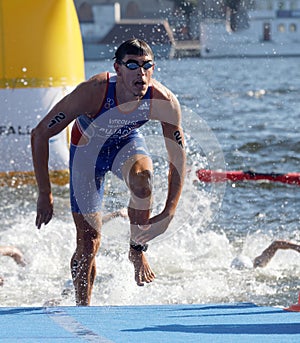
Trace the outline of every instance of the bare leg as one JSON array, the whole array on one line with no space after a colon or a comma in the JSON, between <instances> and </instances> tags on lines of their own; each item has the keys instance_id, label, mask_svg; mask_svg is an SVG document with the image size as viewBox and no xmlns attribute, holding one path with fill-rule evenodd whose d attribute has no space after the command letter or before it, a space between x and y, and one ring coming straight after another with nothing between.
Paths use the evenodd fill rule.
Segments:
<instances>
[{"instance_id":1,"label":"bare leg","mask_svg":"<svg viewBox=\"0 0 300 343\"><path fill-rule=\"evenodd\" d=\"M95 258L100 246L101 234L100 236L101 224L101 214L96 213L85 216L77 213L73 213L73 216L77 231L77 244L75 252L71 260L71 269L72 277L75 289L76 303L77 306L86 306L90 304L92 291L93 286L96 274L96 265Z\"/></svg>"},{"instance_id":2,"label":"bare leg","mask_svg":"<svg viewBox=\"0 0 300 343\"><path fill-rule=\"evenodd\" d=\"M150 216L152 200L152 185L151 181L152 171L152 162L150 158L142 155L137 155L128 160L124 165L123 172L125 176L125 179L131 193L128 210L128 215L130 220L131 240L135 242L135 237L139 230L137 225L147 225ZM145 281L147 283L154 281L155 275L147 261L144 252L136 250L130 247L129 254L129 260L133 263L134 267L135 280L138 286L143 286Z\"/></svg>"}]
</instances>

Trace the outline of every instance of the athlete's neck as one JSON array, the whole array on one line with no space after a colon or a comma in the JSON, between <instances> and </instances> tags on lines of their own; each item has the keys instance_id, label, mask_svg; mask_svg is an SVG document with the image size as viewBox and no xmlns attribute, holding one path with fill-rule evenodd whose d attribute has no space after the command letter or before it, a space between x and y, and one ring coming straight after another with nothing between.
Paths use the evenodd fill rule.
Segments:
<instances>
[{"instance_id":1,"label":"athlete's neck","mask_svg":"<svg viewBox=\"0 0 300 343\"><path fill-rule=\"evenodd\" d=\"M119 84L117 82L116 87L116 93L115 95L118 106L122 106L126 111L131 110L136 107L143 97L143 95L131 93L126 89Z\"/></svg>"},{"instance_id":2,"label":"athlete's neck","mask_svg":"<svg viewBox=\"0 0 300 343\"><path fill-rule=\"evenodd\" d=\"M125 94L120 92L120 94L116 89L116 99L119 105L122 105L128 103L138 102L144 97L138 95L132 94L132 96L128 96Z\"/></svg>"}]
</instances>

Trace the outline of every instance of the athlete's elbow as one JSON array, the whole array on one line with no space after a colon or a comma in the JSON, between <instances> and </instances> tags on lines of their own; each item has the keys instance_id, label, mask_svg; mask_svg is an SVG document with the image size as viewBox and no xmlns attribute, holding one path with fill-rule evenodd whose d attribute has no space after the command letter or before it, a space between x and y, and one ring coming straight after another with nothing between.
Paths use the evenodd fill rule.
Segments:
<instances>
[{"instance_id":1,"label":"athlete's elbow","mask_svg":"<svg viewBox=\"0 0 300 343\"><path fill-rule=\"evenodd\" d=\"M31 131L31 140L35 140L36 138L39 134L39 126L34 127Z\"/></svg>"},{"instance_id":2,"label":"athlete's elbow","mask_svg":"<svg viewBox=\"0 0 300 343\"><path fill-rule=\"evenodd\" d=\"M31 132L31 146L32 152L33 154L36 150L36 147L38 143L37 144L38 140L38 136L39 136L38 132L36 128L34 128Z\"/></svg>"},{"instance_id":3,"label":"athlete's elbow","mask_svg":"<svg viewBox=\"0 0 300 343\"><path fill-rule=\"evenodd\" d=\"M44 136L42 131L39 127L39 126L36 127L31 130L31 144L33 145L41 139L43 139L43 137L46 137Z\"/></svg>"},{"instance_id":4,"label":"athlete's elbow","mask_svg":"<svg viewBox=\"0 0 300 343\"><path fill-rule=\"evenodd\" d=\"M35 142L36 138L36 128L35 128L31 130L31 146L33 146Z\"/></svg>"},{"instance_id":5,"label":"athlete's elbow","mask_svg":"<svg viewBox=\"0 0 300 343\"><path fill-rule=\"evenodd\" d=\"M31 148L33 156L41 150L45 144L45 135L39 127L35 127L37 128L32 129L31 134Z\"/></svg>"}]
</instances>

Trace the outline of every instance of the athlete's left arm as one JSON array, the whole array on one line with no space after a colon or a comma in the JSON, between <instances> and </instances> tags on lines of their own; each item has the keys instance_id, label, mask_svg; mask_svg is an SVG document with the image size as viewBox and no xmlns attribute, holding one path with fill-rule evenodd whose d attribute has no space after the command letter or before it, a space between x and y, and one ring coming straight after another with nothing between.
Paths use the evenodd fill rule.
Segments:
<instances>
[{"instance_id":1,"label":"athlete's left arm","mask_svg":"<svg viewBox=\"0 0 300 343\"><path fill-rule=\"evenodd\" d=\"M181 112L180 105L176 97L171 92L167 91L160 96L155 97L153 102L151 119L159 120L161 122L165 144L168 153L169 163L168 186L168 193L164 209L161 213L149 219L150 229L138 234L138 241L144 243L156 237L165 232L174 216L182 191L186 169L186 157L184 143L184 135L181 126Z\"/></svg>"},{"instance_id":2,"label":"athlete's left arm","mask_svg":"<svg viewBox=\"0 0 300 343\"><path fill-rule=\"evenodd\" d=\"M170 101L166 101L163 107L161 122L165 143L166 148L168 153L169 163L168 186L168 192L164 211L166 215L170 217L170 220L174 216L183 187L186 168L186 159L184 141L184 134L181 125L181 112L180 105L176 97L172 93Z\"/></svg>"},{"instance_id":3,"label":"athlete's left arm","mask_svg":"<svg viewBox=\"0 0 300 343\"><path fill-rule=\"evenodd\" d=\"M181 109L178 101L174 94L173 94L159 83L155 83L150 119L155 120L159 120L161 123L162 129L169 160L168 189L167 197L163 211L157 215L149 219L149 227L140 231L135 238L138 243L143 244L164 233L167 229L174 216L182 191L186 169L186 158L184 142L184 135L181 126Z\"/></svg>"}]
</instances>

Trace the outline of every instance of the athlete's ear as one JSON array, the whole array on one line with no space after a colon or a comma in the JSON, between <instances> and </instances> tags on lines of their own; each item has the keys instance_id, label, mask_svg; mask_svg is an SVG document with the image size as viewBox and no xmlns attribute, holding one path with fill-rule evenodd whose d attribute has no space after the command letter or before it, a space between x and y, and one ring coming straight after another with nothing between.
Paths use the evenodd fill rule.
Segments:
<instances>
[{"instance_id":1,"label":"athlete's ear","mask_svg":"<svg viewBox=\"0 0 300 343\"><path fill-rule=\"evenodd\" d=\"M118 76L122 75L121 74L120 69L120 63L119 65L116 61L114 64L114 68Z\"/></svg>"}]
</instances>

